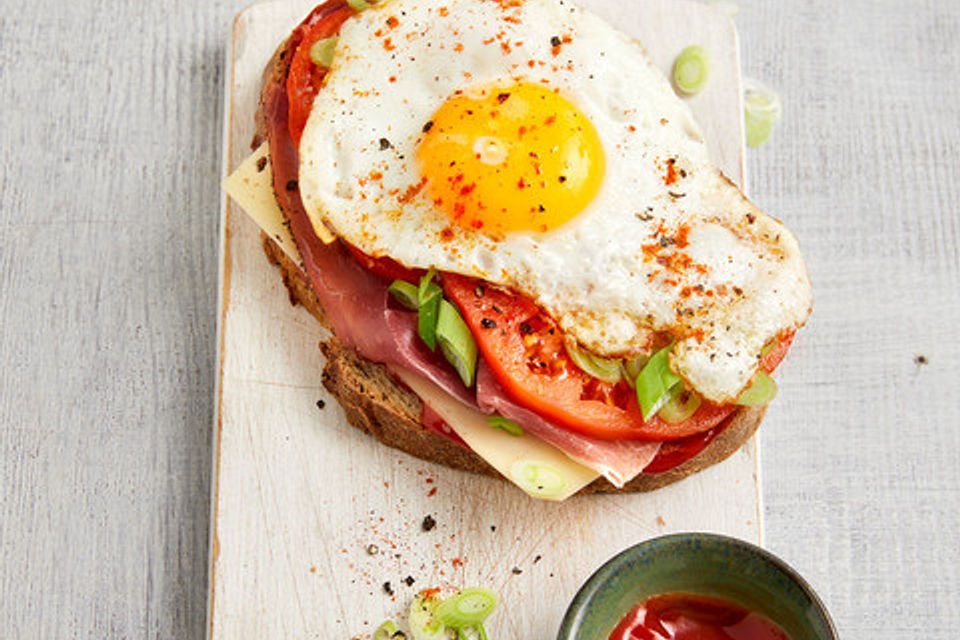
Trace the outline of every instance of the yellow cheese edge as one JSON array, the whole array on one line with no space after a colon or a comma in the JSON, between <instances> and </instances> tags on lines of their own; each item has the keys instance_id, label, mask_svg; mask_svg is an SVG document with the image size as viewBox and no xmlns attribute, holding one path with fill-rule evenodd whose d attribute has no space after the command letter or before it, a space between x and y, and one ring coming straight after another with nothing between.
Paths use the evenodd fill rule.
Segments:
<instances>
[{"instance_id":1,"label":"yellow cheese edge","mask_svg":"<svg viewBox=\"0 0 960 640\"><path fill-rule=\"evenodd\" d=\"M485 414L463 404L423 377L404 368L391 366L391 370L424 401L445 420L450 427L478 454L506 478L534 498L562 502L600 476L597 472L573 461L560 450L532 435L513 436L490 425Z\"/></svg>"},{"instance_id":2,"label":"yellow cheese edge","mask_svg":"<svg viewBox=\"0 0 960 640\"><path fill-rule=\"evenodd\" d=\"M295 242L286 223L282 212L277 203L273 187L273 177L268 145L265 141L260 147L244 160L238 168L223 181L222 186L224 190L264 232L268 234L296 264L301 264L301 258ZM314 229L322 241L329 244L335 240L335 236L325 227L314 225Z\"/></svg>"}]
</instances>

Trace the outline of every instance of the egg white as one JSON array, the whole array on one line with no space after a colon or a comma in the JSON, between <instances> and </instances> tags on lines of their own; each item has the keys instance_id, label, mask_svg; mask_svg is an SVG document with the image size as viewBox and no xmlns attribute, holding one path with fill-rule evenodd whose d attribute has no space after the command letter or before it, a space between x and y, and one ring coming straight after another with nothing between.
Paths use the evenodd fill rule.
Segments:
<instances>
[{"instance_id":1,"label":"egg white","mask_svg":"<svg viewBox=\"0 0 960 640\"><path fill-rule=\"evenodd\" d=\"M780 224L757 209L710 163L701 133L690 112L637 43L588 12L565 0L529 0L519 3L494 0L392 0L351 18L343 26L331 71L314 104L300 144L300 191L314 225L324 225L368 254L392 258L406 265L466 274L517 289L550 313L567 333L596 354L619 355L646 349L653 331L685 336L674 348L672 364L691 386L712 401L734 400L756 370L759 351L773 336L803 324L811 306L810 286L795 238ZM450 218L414 189L421 179L415 153L425 122L456 90L493 84L507 86L518 79L556 87L588 117L598 131L606 156L606 174L599 195L576 219L548 233L513 233L500 240L460 228L449 238ZM673 185L664 184L665 163L671 158L682 175ZM554 37L570 37L554 56Z\"/></svg>"}]
</instances>

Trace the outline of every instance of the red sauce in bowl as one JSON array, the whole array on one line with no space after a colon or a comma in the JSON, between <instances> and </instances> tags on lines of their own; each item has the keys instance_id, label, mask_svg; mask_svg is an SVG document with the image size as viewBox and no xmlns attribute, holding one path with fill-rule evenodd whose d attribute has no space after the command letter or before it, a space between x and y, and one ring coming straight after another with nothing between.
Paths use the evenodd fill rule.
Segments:
<instances>
[{"instance_id":1,"label":"red sauce in bowl","mask_svg":"<svg viewBox=\"0 0 960 640\"><path fill-rule=\"evenodd\" d=\"M608 640L790 640L789 636L775 623L761 614L747 610L739 605L722 599L686 593L669 593L650 598L633 609L624 617L610 636Z\"/></svg>"}]
</instances>

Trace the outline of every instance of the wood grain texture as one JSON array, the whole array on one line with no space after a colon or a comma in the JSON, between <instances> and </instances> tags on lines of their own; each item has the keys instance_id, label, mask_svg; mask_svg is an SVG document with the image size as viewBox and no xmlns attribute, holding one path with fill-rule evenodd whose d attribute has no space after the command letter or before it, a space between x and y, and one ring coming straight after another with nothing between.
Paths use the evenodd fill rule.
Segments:
<instances>
[{"instance_id":1,"label":"wood grain texture","mask_svg":"<svg viewBox=\"0 0 960 640\"><path fill-rule=\"evenodd\" d=\"M496 637L550 636L556 631L566 606L582 581L605 560L629 545L658 534L693 529L718 531L757 541L759 534L755 447L752 441L727 462L654 494L576 497L561 505L533 501L509 483L428 464L383 446L347 425L342 410L320 386L321 355L315 347L323 332L303 308L292 308L280 279L261 252L259 229L230 201L226 207L220 401L213 514L211 637L217 640L245 636L263 638L350 636L372 632L383 618L396 616L416 591L427 586L490 585L508 602L532 602L535 606L507 607L489 626ZM687 40L676 35L681 28L714 50L714 84L693 102L717 160L734 180L741 180L742 160L738 51L732 25L719 14L696 4L647 0L626 16L613 0L593 0L625 29L641 37L658 65L666 69ZM229 60L227 165L234 168L248 155L261 72L277 45L312 6L304 0L273 0L252 6L237 17ZM423 532L419 525L428 513L439 523L435 531ZM381 586L389 580L397 595L388 598ZM364 551L371 542L383 550L374 557ZM408 574L417 580L411 587L400 582ZM315 405L319 397L328 403L321 413Z\"/></svg>"},{"instance_id":2,"label":"wood grain texture","mask_svg":"<svg viewBox=\"0 0 960 640\"><path fill-rule=\"evenodd\" d=\"M213 402L223 57L230 20L248 0L193 2L0 0L0 339L0 634L5 638L202 638L205 631L210 430ZM960 89L960 4L946 0L740 1L739 27L745 72L778 88L785 98L785 120L768 147L749 153L751 193L760 206L779 213L801 238L815 282L815 316L784 367L780 396L762 430L767 546L801 569L829 603L844 638L900 639L924 627L924 638L952 640L960 623L960 428L960 350L953 330L960 318Z\"/></svg>"}]
</instances>

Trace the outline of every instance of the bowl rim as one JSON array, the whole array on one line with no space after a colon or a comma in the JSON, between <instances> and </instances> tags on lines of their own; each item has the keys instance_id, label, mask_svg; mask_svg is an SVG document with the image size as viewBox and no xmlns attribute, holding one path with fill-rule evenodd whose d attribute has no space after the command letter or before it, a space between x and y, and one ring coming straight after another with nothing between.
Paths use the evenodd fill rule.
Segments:
<instances>
[{"instance_id":1,"label":"bowl rim","mask_svg":"<svg viewBox=\"0 0 960 640\"><path fill-rule=\"evenodd\" d=\"M680 532L658 536L642 541L623 550L610 558L594 572L579 589L565 612L558 631L557 640L575 640L575 621L580 612L587 607L590 601L597 591L629 558L653 548L681 543L696 541L729 545L755 555L782 572L799 587L804 594L813 604L826 623L831 640L839 640L835 625L825 604L809 583L796 570L775 554L759 546L741 539L721 534L702 532Z\"/></svg>"}]
</instances>

